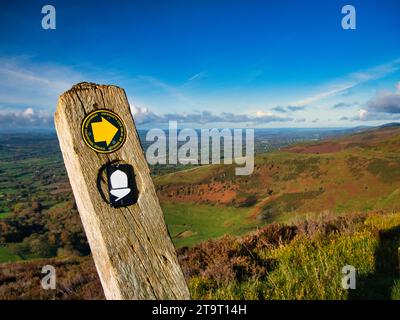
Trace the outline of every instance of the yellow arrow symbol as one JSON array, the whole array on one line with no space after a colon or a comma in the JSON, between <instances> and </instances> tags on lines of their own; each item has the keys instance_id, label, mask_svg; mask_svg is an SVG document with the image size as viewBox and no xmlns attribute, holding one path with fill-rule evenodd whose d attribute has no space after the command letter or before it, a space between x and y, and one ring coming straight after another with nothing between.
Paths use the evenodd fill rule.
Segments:
<instances>
[{"instance_id":1,"label":"yellow arrow symbol","mask_svg":"<svg viewBox=\"0 0 400 320\"><path fill-rule=\"evenodd\" d=\"M111 142L118 131L118 128L116 127L111 123L107 120L105 118L101 117L101 121L99 122L95 122L91 124L95 143L105 141L107 145L108 146Z\"/></svg>"}]
</instances>

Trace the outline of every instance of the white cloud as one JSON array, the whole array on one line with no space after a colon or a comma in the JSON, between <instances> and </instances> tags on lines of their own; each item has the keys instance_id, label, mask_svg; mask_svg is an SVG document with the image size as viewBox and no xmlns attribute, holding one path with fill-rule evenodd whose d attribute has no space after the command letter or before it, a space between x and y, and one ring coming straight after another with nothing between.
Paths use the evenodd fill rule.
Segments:
<instances>
[{"instance_id":1,"label":"white cloud","mask_svg":"<svg viewBox=\"0 0 400 320\"><path fill-rule=\"evenodd\" d=\"M368 101L366 104L366 108L370 111L382 113L395 114L400 113L400 92L394 92L385 91L379 93Z\"/></svg>"},{"instance_id":2,"label":"white cloud","mask_svg":"<svg viewBox=\"0 0 400 320\"><path fill-rule=\"evenodd\" d=\"M192 123L196 124L219 123L251 123L258 124L276 122L280 122L293 121L294 119L290 117L284 117L278 116L270 112L259 110L254 113L256 114L236 114L223 112L219 114L215 114L208 111L201 111L189 113L171 113L158 115L151 111L146 107L140 107L136 106L131 103L130 108L136 124L161 123L166 123L169 121L176 121L180 123Z\"/></svg>"},{"instance_id":3,"label":"white cloud","mask_svg":"<svg viewBox=\"0 0 400 320\"><path fill-rule=\"evenodd\" d=\"M0 109L0 128L6 128L27 127L25 126L34 127L47 128L53 126L53 114L47 111L39 110L41 111L35 111L31 108L27 108L23 110Z\"/></svg>"},{"instance_id":4,"label":"white cloud","mask_svg":"<svg viewBox=\"0 0 400 320\"><path fill-rule=\"evenodd\" d=\"M361 120L365 120L367 118L368 112L368 111L364 109L360 109L359 112L359 119Z\"/></svg>"},{"instance_id":5,"label":"white cloud","mask_svg":"<svg viewBox=\"0 0 400 320\"><path fill-rule=\"evenodd\" d=\"M136 123L137 124L141 124L153 122L159 122L160 118L146 107L140 107L136 106L131 103L130 104L130 109Z\"/></svg>"},{"instance_id":6,"label":"white cloud","mask_svg":"<svg viewBox=\"0 0 400 320\"><path fill-rule=\"evenodd\" d=\"M76 83L82 81L88 81L103 82L88 75L60 65L48 64L36 64L25 58L0 58L0 123L7 125L7 119L14 118L14 122L21 124L25 118L25 123L34 125L52 123L52 115L59 95ZM323 99L345 92L361 83L386 76L400 68L400 58L389 63L360 72L350 74L336 81L326 85L318 92L304 99L292 103L284 107L276 107L269 111L259 110L250 114L244 111L240 114L228 112L218 113L216 108L209 107L216 112L203 111L182 113L174 112L163 114L159 113L160 109L131 105L132 112L137 123L141 124L155 122L163 123L173 120L186 123L244 123L265 124L273 122L304 122L305 118L295 119L291 115L295 112L308 109L309 105ZM203 110L196 99L192 98L184 86L174 86L150 76L138 76L124 81L128 81L127 89L139 91L138 86L150 87L156 94L161 93L162 99L172 97L172 101L187 106L187 110L199 109ZM364 118L369 119L376 113L384 113L396 106L400 97L400 81L396 86L397 92L378 96L371 100L367 106L362 108L368 111ZM202 71L190 77L186 83L203 78L206 72ZM149 99L145 100L158 108L164 104L151 102L149 94L143 94ZM312 119L318 116L322 122L323 118L318 114L312 114ZM298 112L299 116L303 117L304 113ZM144 101L142 96L139 101ZM151 111L157 109L157 113Z\"/></svg>"},{"instance_id":7,"label":"white cloud","mask_svg":"<svg viewBox=\"0 0 400 320\"><path fill-rule=\"evenodd\" d=\"M28 117L32 117L34 114L34 112L32 108L31 108L24 109L26 110L22 112L23 116Z\"/></svg>"},{"instance_id":8,"label":"white cloud","mask_svg":"<svg viewBox=\"0 0 400 320\"><path fill-rule=\"evenodd\" d=\"M360 121L390 121L399 120L400 118L400 114L393 114L374 112L363 109L360 109L357 116L351 117L342 117L341 120Z\"/></svg>"},{"instance_id":9,"label":"white cloud","mask_svg":"<svg viewBox=\"0 0 400 320\"><path fill-rule=\"evenodd\" d=\"M399 83L396 83L396 92L387 91L383 91L379 92L365 103L362 108L358 110L358 115L351 117L343 117L339 120L365 121L384 120L396 120L400 119L400 98Z\"/></svg>"},{"instance_id":10,"label":"white cloud","mask_svg":"<svg viewBox=\"0 0 400 320\"><path fill-rule=\"evenodd\" d=\"M267 112L265 111L260 110L256 111L256 117L262 117L269 116L273 116L273 113L267 111Z\"/></svg>"}]
</instances>

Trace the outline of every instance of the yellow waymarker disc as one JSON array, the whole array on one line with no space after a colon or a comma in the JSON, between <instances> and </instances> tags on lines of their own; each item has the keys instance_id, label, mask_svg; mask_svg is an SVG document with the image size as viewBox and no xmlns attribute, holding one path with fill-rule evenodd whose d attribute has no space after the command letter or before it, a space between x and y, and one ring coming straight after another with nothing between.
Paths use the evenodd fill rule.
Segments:
<instances>
[{"instance_id":1,"label":"yellow waymarker disc","mask_svg":"<svg viewBox=\"0 0 400 320\"><path fill-rule=\"evenodd\" d=\"M86 116L82 124L82 137L86 144L93 150L100 153L110 153L115 151L122 147L126 139L126 128L121 118L114 112L104 109L93 111L93 112Z\"/></svg>"}]
</instances>

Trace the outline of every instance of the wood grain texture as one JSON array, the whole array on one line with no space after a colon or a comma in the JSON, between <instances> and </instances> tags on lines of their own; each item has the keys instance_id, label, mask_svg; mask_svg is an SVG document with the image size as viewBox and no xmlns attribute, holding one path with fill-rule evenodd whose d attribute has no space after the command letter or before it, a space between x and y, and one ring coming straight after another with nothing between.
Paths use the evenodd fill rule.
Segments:
<instances>
[{"instance_id":1,"label":"wood grain texture","mask_svg":"<svg viewBox=\"0 0 400 320\"><path fill-rule=\"evenodd\" d=\"M90 83L79 83L60 96L55 115L55 124L62 153L72 188L100 279L107 299L190 299L189 291L177 259L175 250L167 230L149 170L139 139L124 90L115 86L101 85ZM85 116L96 109L108 109L118 114L126 124L127 138L125 144L118 151L108 154L99 154L90 149L84 142L81 133L81 125ZM128 207L114 208L103 200L97 186L97 176L101 167L114 160L122 160L133 166L139 194L137 203Z\"/></svg>"}]
</instances>

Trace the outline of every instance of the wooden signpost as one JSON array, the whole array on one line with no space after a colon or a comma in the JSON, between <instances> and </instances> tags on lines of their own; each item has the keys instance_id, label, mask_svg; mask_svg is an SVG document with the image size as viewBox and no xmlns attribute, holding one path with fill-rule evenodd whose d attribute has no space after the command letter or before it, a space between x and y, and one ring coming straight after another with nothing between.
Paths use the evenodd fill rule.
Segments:
<instances>
[{"instance_id":1,"label":"wooden signpost","mask_svg":"<svg viewBox=\"0 0 400 320\"><path fill-rule=\"evenodd\" d=\"M90 83L79 83L60 96L55 115L55 124L60 145L70 182L99 276L107 299L190 299L190 295L172 243L168 233L146 160L140 143L124 90L115 86L101 85Z\"/></svg>"}]
</instances>

